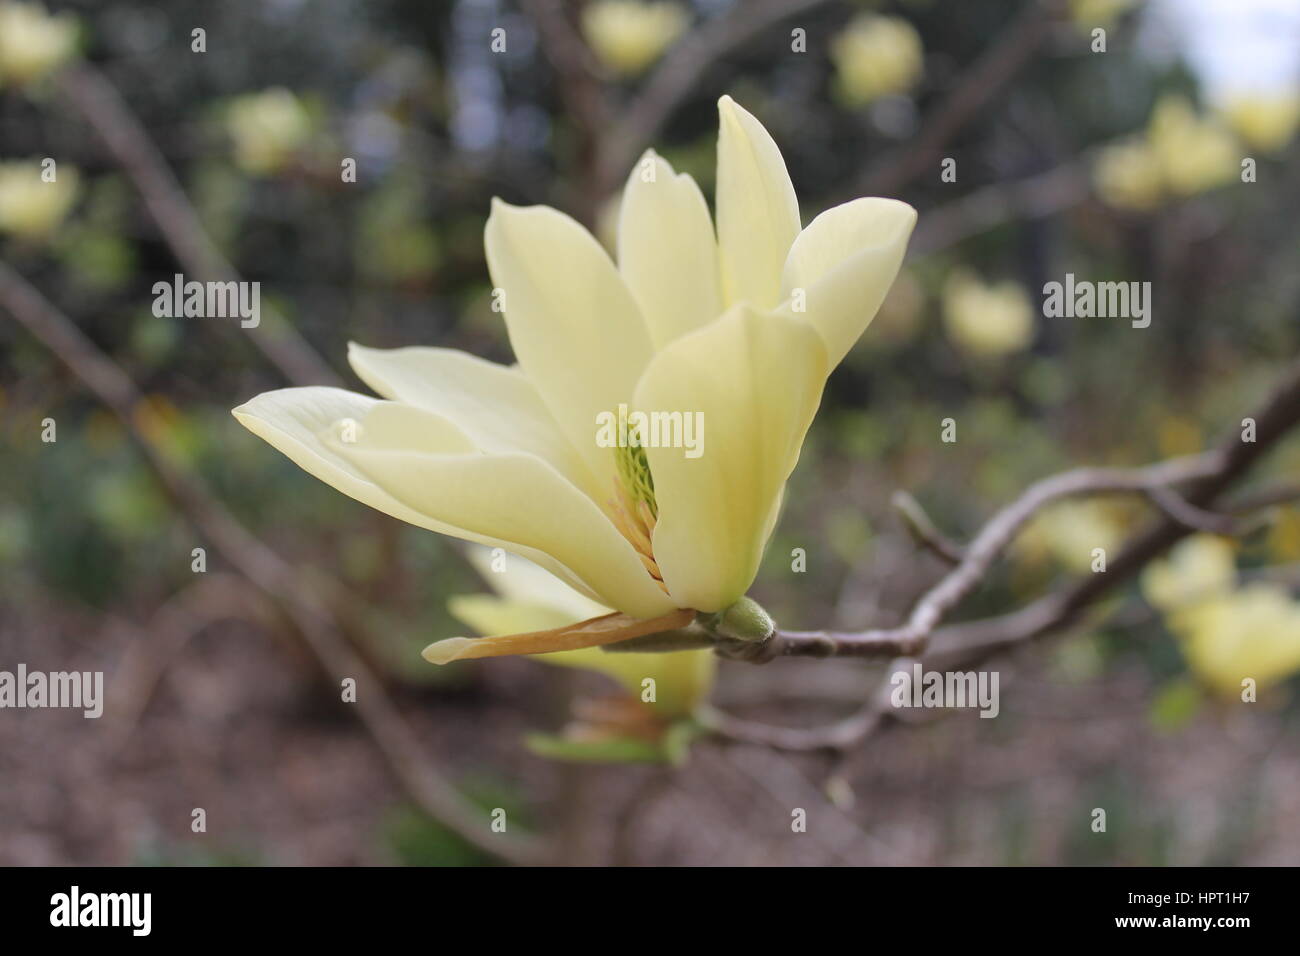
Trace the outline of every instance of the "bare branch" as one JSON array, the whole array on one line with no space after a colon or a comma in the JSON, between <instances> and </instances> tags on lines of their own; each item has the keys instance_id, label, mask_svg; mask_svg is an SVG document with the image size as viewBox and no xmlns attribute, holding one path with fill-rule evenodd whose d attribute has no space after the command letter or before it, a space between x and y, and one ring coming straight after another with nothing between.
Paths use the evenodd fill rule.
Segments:
<instances>
[{"instance_id":1,"label":"bare branch","mask_svg":"<svg viewBox=\"0 0 1300 956\"><path fill-rule=\"evenodd\" d=\"M181 470L157 443L137 427L134 412L143 398L131 379L38 291L4 263L0 261L0 304L27 330L54 353L115 413L170 496L191 522L222 554L229 566L288 616L324 669L337 682L350 677L365 689L358 696L354 708L399 782L422 810L486 853L514 862L529 863L541 860L543 850L533 840L491 833L483 816L427 760L422 744L385 692L380 680L345 638L332 616L320 605L307 578L237 522L197 477Z\"/></svg>"},{"instance_id":2,"label":"bare branch","mask_svg":"<svg viewBox=\"0 0 1300 956\"><path fill-rule=\"evenodd\" d=\"M1049 34L1064 8L1060 0L1042 0L1026 4L1019 15L979 57L966 72L955 79L946 98L929 116L916 137L867 172L861 181L857 195L894 195L924 171L936 169L944 147L1007 85L1032 58Z\"/></svg>"},{"instance_id":3,"label":"bare branch","mask_svg":"<svg viewBox=\"0 0 1300 956\"><path fill-rule=\"evenodd\" d=\"M891 503L903 522L906 529L916 542L950 565L959 565L964 558L963 549L940 532L916 499L909 493L900 489L892 495Z\"/></svg>"},{"instance_id":4,"label":"bare branch","mask_svg":"<svg viewBox=\"0 0 1300 956\"><path fill-rule=\"evenodd\" d=\"M824 4L827 0L749 0L687 32L671 49L648 79L634 101L621 111L620 119L603 139L603 147L597 168L600 191L605 194L625 175L637 156L690 94L696 92L706 73L731 51L740 48L764 30L785 18L809 11Z\"/></svg>"},{"instance_id":5,"label":"bare branch","mask_svg":"<svg viewBox=\"0 0 1300 956\"><path fill-rule=\"evenodd\" d=\"M57 78L58 88L96 133L138 190L151 217L181 266L196 279L225 282L241 280L236 270L208 236L186 195L146 130L108 79L88 64L82 64L62 71ZM265 328L250 329L252 342L295 385L343 385L343 381L287 320L265 307L263 311L274 321Z\"/></svg>"},{"instance_id":6,"label":"bare branch","mask_svg":"<svg viewBox=\"0 0 1300 956\"><path fill-rule=\"evenodd\" d=\"M1021 496L993 516L963 552L960 562L918 601L903 627L856 632L814 631L778 631L764 648L760 660L769 660L779 656L915 656L924 650L929 637L942 618L978 585L993 564L1022 528L1042 507L1067 497L1124 492L1139 492L1213 475L1225 462L1218 451L1169 461L1135 469L1081 468L1050 477L1030 486Z\"/></svg>"}]
</instances>

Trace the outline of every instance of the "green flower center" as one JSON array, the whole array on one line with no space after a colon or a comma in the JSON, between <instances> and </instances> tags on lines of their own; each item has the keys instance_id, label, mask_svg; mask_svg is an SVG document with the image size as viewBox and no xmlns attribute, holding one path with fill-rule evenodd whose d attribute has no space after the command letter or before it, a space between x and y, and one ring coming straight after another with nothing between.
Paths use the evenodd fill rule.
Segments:
<instances>
[{"instance_id":1,"label":"green flower center","mask_svg":"<svg viewBox=\"0 0 1300 956\"><path fill-rule=\"evenodd\" d=\"M637 439L633 435L627 447L619 447L615 449L617 470L624 490L635 514L639 503L644 502L653 518L657 519L658 515L654 484L645 448L636 443Z\"/></svg>"}]
</instances>

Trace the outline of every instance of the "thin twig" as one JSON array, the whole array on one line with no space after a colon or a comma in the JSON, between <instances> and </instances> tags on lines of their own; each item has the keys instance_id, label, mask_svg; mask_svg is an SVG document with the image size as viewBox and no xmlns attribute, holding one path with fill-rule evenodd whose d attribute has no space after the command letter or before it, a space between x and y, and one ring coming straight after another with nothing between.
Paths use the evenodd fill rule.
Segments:
<instances>
[{"instance_id":1,"label":"thin twig","mask_svg":"<svg viewBox=\"0 0 1300 956\"><path fill-rule=\"evenodd\" d=\"M964 550L941 533L916 499L906 491L898 489L891 498L891 504L902 520L905 528L916 542L950 565L959 565L964 558Z\"/></svg>"},{"instance_id":2,"label":"thin twig","mask_svg":"<svg viewBox=\"0 0 1300 956\"><path fill-rule=\"evenodd\" d=\"M902 627L855 632L778 630L767 643L761 656L749 656L749 660L770 660L779 656L896 656L913 657L924 650L929 636L941 619L978 585L996 560L1030 519L1045 506L1068 497L1123 492L1146 492L1150 489L1207 477L1223 466L1223 456L1216 451L1134 469L1081 468L1055 475L1031 485L1022 495L994 515L963 551L960 562L921 597Z\"/></svg>"},{"instance_id":3,"label":"thin twig","mask_svg":"<svg viewBox=\"0 0 1300 956\"><path fill-rule=\"evenodd\" d=\"M359 688L354 708L398 781L422 810L485 852L514 863L533 863L543 858L543 849L531 838L491 833L484 815L464 799L451 783L429 764L421 742L383 689L382 683L340 632L332 616L318 604L308 579L235 520L198 477L181 470L156 441L140 430L133 415L143 397L125 372L93 344L75 324L6 264L0 261L0 304L27 330L59 357L121 421L162 485L193 525L215 546L230 567L284 611L325 670L337 682L351 677Z\"/></svg>"},{"instance_id":4,"label":"thin twig","mask_svg":"<svg viewBox=\"0 0 1300 956\"><path fill-rule=\"evenodd\" d=\"M148 132L110 81L91 65L81 64L61 71L57 79L58 89L94 130L141 195L145 207L181 266L193 279L207 281L241 281L237 271L208 235L196 212ZM288 321L265 305L262 310L268 326L250 330L253 344L295 385L343 385L343 381Z\"/></svg>"},{"instance_id":5,"label":"thin twig","mask_svg":"<svg viewBox=\"0 0 1300 956\"><path fill-rule=\"evenodd\" d=\"M741 47L770 26L786 18L810 11L828 0L750 0L736 4L728 11L689 30L669 51L650 76L635 99L622 110L618 122L602 139L602 149L597 166L599 193L608 193L627 172L638 154L659 131L680 105L693 93L697 92L705 75L730 52Z\"/></svg>"},{"instance_id":6,"label":"thin twig","mask_svg":"<svg viewBox=\"0 0 1300 956\"><path fill-rule=\"evenodd\" d=\"M985 50L966 72L955 79L947 96L929 116L916 137L867 172L860 182L856 195L897 195L902 188L927 170L936 170L944 148L1026 65L1049 35L1064 8L1060 0L1042 0L1027 4L1016 20L998 34L997 40Z\"/></svg>"}]
</instances>

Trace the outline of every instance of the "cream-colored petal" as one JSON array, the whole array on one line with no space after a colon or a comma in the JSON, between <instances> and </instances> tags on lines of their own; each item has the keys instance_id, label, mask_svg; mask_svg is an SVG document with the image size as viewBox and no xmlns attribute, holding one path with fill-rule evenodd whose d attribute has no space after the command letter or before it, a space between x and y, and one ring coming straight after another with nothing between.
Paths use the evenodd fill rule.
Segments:
<instances>
[{"instance_id":1,"label":"cream-colored petal","mask_svg":"<svg viewBox=\"0 0 1300 956\"><path fill-rule=\"evenodd\" d=\"M654 555L676 604L705 611L719 610L743 595L753 581L779 506L783 485L796 464L804 436L814 416L828 370L825 350L819 335L808 324L791 317L761 313L741 305L707 327L675 341L654 358L638 386L635 407L642 412L702 412L704 441L698 458L689 458L683 448L649 447L647 453L659 512L653 536Z\"/></svg>"},{"instance_id":2,"label":"cream-colored petal","mask_svg":"<svg viewBox=\"0 0 1300 956\"><path fill-rule=\"evenodd\" d=\"M448 600L450 614L482 636L496 636L558 628L605 614L610 611L580 594L536 565L513 556L496 565L488 550L472 546L468 558L497 594L456 595ZM688 714L710 689L718 658L709 649L667 653L605 652L599 646L537 655L537 660L554 665L583 669L605 674L622 685L628 692L641 697L647 677L655 681L655 702L647 705L664 718Z\"/></svg>"},{"instance_id":3,"label":"cream-colored petal","mask_svg":"<svg viewBox=\"0 0 1300 956\"><path fill-rule=\"evenodd\" d=\"M723 96L718 103L720 123L717 162L717 223L723 295L728 306L745 300L758 309L771 309L780 302L782 268L801 224L795 192L779 149L761 123L727 96Z\"/></svg>"},{"instance_id":4,"label":"cream-colored petal","mask_svg":"<svg viewBox=\"0 0 1300 956\"><path fill-rule=\"evenodd\" d=\"M576 221L546 206L514 207L495 199L485 232L486 256L495 287L505 292L504 308L510 339L518 361L566 437L602 480L613 480L614 456L596 444L597 416L603 412L616 413L619 403L627 401L652 352L650 337L636 305L614 265L597 241Z\"/></svg>"},{"instance_id":5,"label":"cream-colored petal","mask_svg":"<svg viewBox=\"0 0 1300 956\"><path fill-rule=\"evenodd\" d=\"M353 343L349 345L348 359L357 375L380 395L431 411L454 422L481 450L491 453L522 451L541 457L590 496L603 500L610 494L607 482L599 482L587 463L562 434L534 388L520 368L495 364L458 350L418 346L386 350L366 348Z\"/></svg>"},{"instance_id":6,"label":"cream-colored petal","mask_svg":"<svg viewBox=\"0 0 1300 956\"><path fill-rule=\"evenodd\" d=\"M861 198L820 213L795 239L783 268L781 312L802 315L823 335L832 368L839 363L874 317L899 271L916 218L916 211L907 204L891 199Z\"/></svg>"},{"instance_id":7,"label":"cream-colored petal","mask_svg":"<svg viewBox=\"0 0 1300 956\"><path fill-rule=\"evenodd\" d=\"M358 440L349 444L331 436L328 446L399 503L448 527L454 535L471 540L489 539L509 542L508 548L535 560L534 553L548 555L551 562L539 562L550 571L554 562L573 572L603 604L638 618L653 617L673 608L672 602L646 571L635 551L594 502L542 459L524 453L433 453L412 449L412 435L429 426L437 416L413 406L380 402L362 422Z\"/></svg>"},{"instance_id":8,"label":"cream-colored petal","mask_svg":"<svg viewBox=\"0 0 1300 956\"><path fill-rule=\"evenodd\" d=\"M708 207L694 179L687 174L676 174L666 161L649 149L633 170L623 192L619 217L618 268L643 314L655 348L659 348L718 317L722 312L717 244Z\"/></svg>"},{"instance_id":9,"label":"cream-colored petal","mask_svg":"<svg viewBox=\"0 0 1300 956\"><path fill-rule=\"evenodd\" d=\"M593 588L573 571L541 551L519 546L508 539L470 533L408 506L386 492L332 446L344 433L348 421L357 423L358 437L364 428L361 424L377 406L392 404L337 388L308 387L284 389L261 394L232 411L237 420L310 474L360 502L412 525L485 545L511 550L542 566L572 586L595 598ZM472 448L468 438L443 421L415 439L424 448ZM383 422L372 424L372 440L383 434Z\"/></svg>"},{"instance_id":10,"label":"cream-colored petal","mask_svg":"<svg viewBox=\"0 0 1300 956\"><path fill-rule=\"evenodd\" d=\"M599 604L575 590L536 564L516 557L502 559L487 549L469 545L465 557L489 586L503 599L513 604L551 607L564 616L562 620L496 631L496 633L545 629L602 615L609 612L611 608ZM492 633L470 622L481 634Z\"/></svg>"}]
</instances>

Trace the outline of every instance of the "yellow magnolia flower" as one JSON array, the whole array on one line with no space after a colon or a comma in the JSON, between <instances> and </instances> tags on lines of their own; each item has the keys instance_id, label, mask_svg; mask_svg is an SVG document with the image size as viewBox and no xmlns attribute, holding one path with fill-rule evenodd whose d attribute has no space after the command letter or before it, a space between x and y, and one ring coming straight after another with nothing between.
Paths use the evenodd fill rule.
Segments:
<instances>
[{"instance_id":1,"label":"yellow magnolia flower","mask_svg":"<svg viewBox=\"0 0 1300 956\"><path fill-rule=\"evenodd\" d=\"M1033 310L1028 297L1021 285L1011 280L987 285L969 271L957 270L946 281L943 293L943 308L946 327L950 336L959 347L975 356L995 358L1023 350L1031 343L1034 331Z\"/></svg>"},{"instance_id":2,"label":"yellow magnolia flower","mask_svg":"<svg viewBox=\"0 0 1300 956\"><path fill-rule=\"evenodd\" d=\"M309 137L311 126L310 118L300 99L289 90L279 87L237 97L229 104L226 116L226 128L234 144L236 164L242 169L255 175L264 175L276 172Z\"/></svg>"},{"instance_id":3,"label":"yellow magnolia flower","mask_svg":"<svg viewBox=\"0 0 1300 956\"><path fill-rule=\"evenodd\" d=\"M1208 534L1197 534L1182 540L1172 548L1168 559L1151 563L1144 572L1141 581L1142 593L1154 607L1166 612L1228 592L1235 587L1237 579L1233 546L1224 538Z\"/></svg>"},{"instance_id":4,"label":"yellow magnolia flower","mask_svg":"<svg viewBox=\"0 0 1300 956\"><path fill-rule=\"evenodd\" d=\"M1292 141L1300 123L1300 95L1293 91L1283 93L1240 95L1231 98L1224 106L1223 113L1229 125L1248 144L1267 153L1278 152Z\"/></svg>"},{"instance_id":5,"label":"yellow magnolia flower","mask_svg":"<svg viewBox=\"0 0 1300 956\"><path fill-rule=\"evenodd\" d=\"M1143 575L1142 590L1148 601L1163 612L1168 626L1178 637L1190 669L1214 690L1227 695L1239 694L1245 677L1253 679L1259 688L1276 683L1300 669L1300 605L1282 585L1257 584L1238 587L1233 548L1224 538L1201 533L1177 544L1166 561L1153 563Z\"/></svg>"},{"instance_id":6,"label":"yellow magnolia flower","mask_svg":"<svg viewBox=\"0 0 1300 956\"><path fill-rule=\"evenodd\" d=\"M1202 601L1175 616L1170 625L1181 635L1184 654L1192 671L1213 689L1227 696L1241 693L1243 679L1252 678L1259 688L1278 683L1300 670L1300 606L1283 586L1267 584L1254 584Z\"/></svg>"},{"instance_id":7,"label":"yellow magnolia flower","mask_svg":"<svg viewBox=\"0 0 1300 956\"><path fill-rule=\"evenodd\" d=\"M630 175L620 207L617 266L582 225L554 209L494 203L485 232L486 257L518 365L502 367L448 348L350 349L352 368L384 401L334 388L295 388L265 393L233 411L238 420L312 474L363 502L409 523L524 556L615 614L557 632L494 640L481 653L527 653L601 644L682 627L698 612L720 612L741 599L752 582L826 379L872 319L898 271L917 214L909 205L867 197L827 210L802 229L795 194L780 152L761 123L725 96L719 102L717 229L697 185L649 150ZM679 424L669 441L611 440L609 421L627 413ZM453 643L437 660L480 655L482 640ZM687 421L705 423L695 450L682 446Z\"/></svg>"},{"instance_id":8,"label":"yellow magnolia flower","mask_svg":"<svg viewBox=\"0 0 1300 956\"><path fill-rule=\"evenodd\" d=\"M1154 151L1144 139L1110 144L1100 150L1093 171L1094 183L1101 198L1113 207L1143 211L1149 210L1159 205L1163 197L1163 178L1160 162Z\"/></svg>"},{"instance_id":9,"label":"yellow magnolia flower","mask_svg":"<svg viewBox=\"0 0 1300 956\"><path fill-rule=\"evenodd\" d=\"M863 106L884 95L905 93L913 87L923 73L923 48L920 36L907 20L895 17L883 16L868 13L856 17L830 43L830 55L837 73L837 86L845 102L852 106Z\"/></svg>"},{"instance_id":10,"label":"yellow magnolia flower","mask_svg":"<svg viewBox=\"0 0 1300 956\"><path fill-rule=\"evenodd\" d=\"M629 76L637 75L654 63L687 26L689 19L687 12L677 3L667 2L646 3L639 0L597 0L584 8L582 18L583 33L598 58L613 71Z\"/></svg>"},{"instance_id":11,"label":"yellow magnolia flower","mask_svg":"<svg viewBox=\"0 0 1300 956\"><path fill-rule=\"evenodd\" d=\"M1096 499L1064 500L1045 509L1038 514L1017 543L1016 550L1028 560L1038 560L1040 555L1047 553L1070 571L1081 573L1090 571L1094 562L1093 549L1101 548L1111 555L1123 541L1123 528L1109 503Z\"/></svg>"},{"instance_id":12,"label":"yellow magnolia flower","mask_svg":"<svg viewBox=\"0 0 1300 956\"><path fill-rule=\"evenodd\" d=\"M0 85L7 83L25 84L46 75L70 59L75 53L78 29L76 19L67 13L52 17L40 3L0 2Z\"/></svg>"},{"instance_id":13,"label":"yellow magnolia flower","mask_svg":"<svg viewBox=\"0 0 1300 956\"><path fill-rule=\"evenodd\" d=\"M1211 189L1234 178L1237 174L1241 157L1236 143L1231 134L1215 120L1198 116L1190 103L1181 96L1167 96L1160 99L1154 107L1147 133L1148 141L1161 167L1163 181L1170 192L1177 195L1191 195Z\"/></svg>"},{"instance_id":14,"label":"yellow magnolia flower","mask_svg":"<svg viewBox=\"0 0 1300 956\"><path fill-rule=\"evenodd\" d=\"M1069 10L1072 21L1079 27L1085 30L1090 30L1097 27L1109 28L1125 13L1138 4L1139 0L1070 0Z\"/></svg>"},{"instance_id":15,"label":"yellow magnolia flower","mask_svg":"<svg viewBox=\"0 0 1300 956\"><path fill-rule=\"evenodd\" d=\"M612 611L573 589L540 567L515 556L506 557L499 570L494 570L491 552L475 546L469 558L497 595L459 595L448 601L451 614L484 637L562 628ZM607 652L597 646L537 655L537 659L548 664L590 670L607 675L640 702L646 678L654 680L655 701L644 705L663 723L691 715L710 690L716 669L716 656L708 649L669 653Z\"/></svg>"},{"instance_id":16,"label":"yellow magnolia flower","mask_svg":"<svg viewBox=\"0 0 1300 956\"><path fill-rule=\"evenodd\" d=\"M1101 198L1113 206L1144 211L1153 208L1171 196L1189 196L1212 189L1233 179L1239 171L1240 151L1234 136L1215 119L1200 116L1184 97L1171 95L1160 98L1154 107L1145 134L1101 148L1093 170L1094 183Z\"/></svg>"},{"instance_id":17,"label":"yellow magnolia flower","mask_svg":"<svg viewBox=\"0 0 1300 956\"><path fill-rule=\"evenodd\" d=\"M38 160L0 163L0 233L8 233L27 240L40 241L49 238L60 226L79 195L79 175L76 169L65 164L59 167L55 181L46 182L42 177L43 168Z\"/></svg>"}]
</instances>

